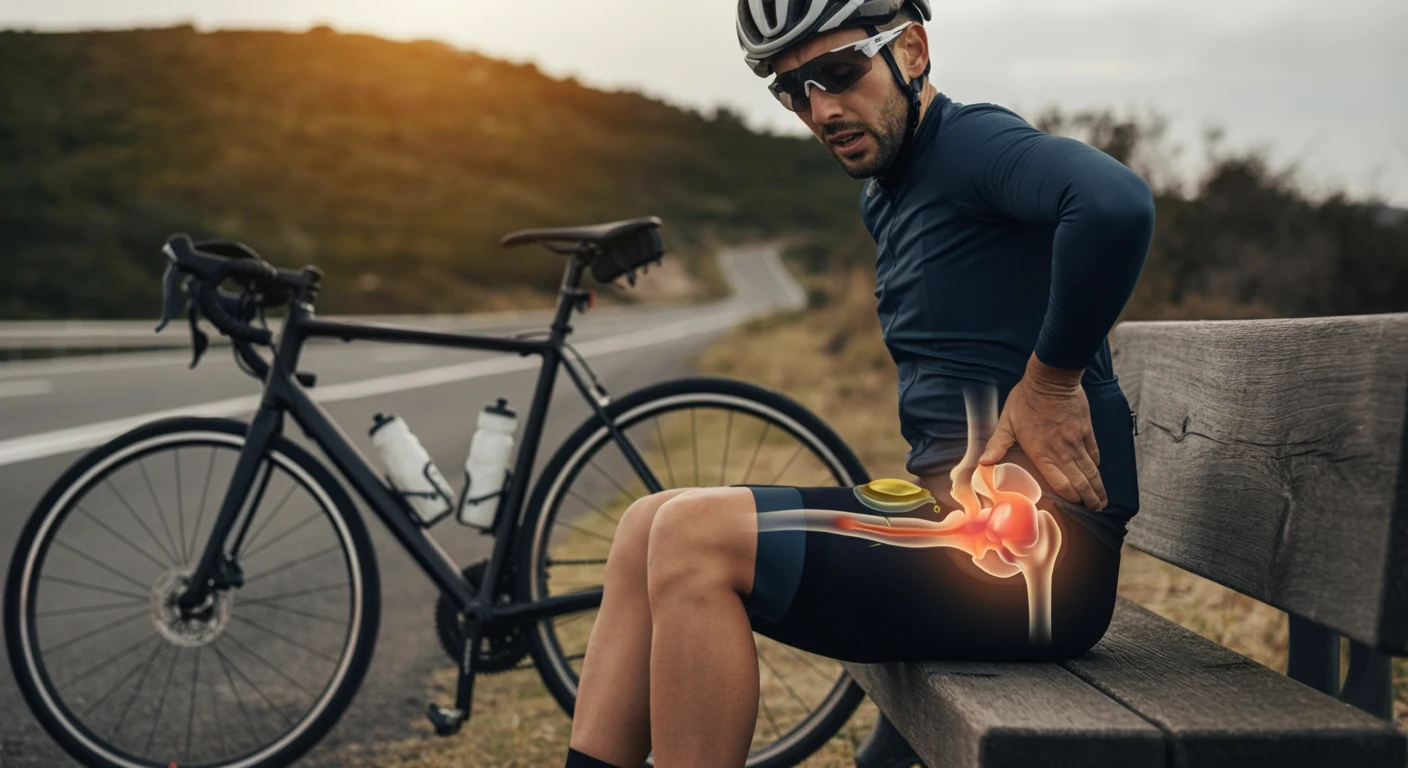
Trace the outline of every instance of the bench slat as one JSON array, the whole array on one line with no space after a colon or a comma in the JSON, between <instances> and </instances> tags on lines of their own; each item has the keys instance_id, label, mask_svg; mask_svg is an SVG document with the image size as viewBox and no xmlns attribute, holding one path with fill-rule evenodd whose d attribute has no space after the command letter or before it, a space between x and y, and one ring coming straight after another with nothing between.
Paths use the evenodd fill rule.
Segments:
<instances>
[{"instance_id":1,"label":"bench slat","mask_svg":"<svg viewBox=\"0 0 1408 768\"><path fill-rule=\"evenodd\" d=\"M1403 735L1389 724L1294 681L1121 598L1106 637L1087 655L1060 665L1162 729L1171 747L1169 765L1207 768L1273 765L1294 768L1305 766L1403 767L1408 749Z\"/></svg>"},{"instance_id":2,"label":"bench slat","mask_svg":"<svg viewBox=\"0 0 1408 768\"><path fill-rule=\"evenodd\" d=\"M1164 766L1164 746L1160 731L1054 663L930 663L916 664L844 664L927 765L936 768L1063 768L1070 766L1137 768Z\"/></svg>"},{"instance_id":3,"label":"bench slat","mask_svg":"<svg viewBox=\"0 0 1408 768\"><path fill-rule=\"evenodd\" d=\"M1115 367L1138 418L1137 450L1142 511L1131 522L1128 543L1159 558L1392 654L1408 654L1408 398L1408 313L1340 317L1240 321L1136 322L1119 324L1112 341Z\"/></svg>"}]
</instances>

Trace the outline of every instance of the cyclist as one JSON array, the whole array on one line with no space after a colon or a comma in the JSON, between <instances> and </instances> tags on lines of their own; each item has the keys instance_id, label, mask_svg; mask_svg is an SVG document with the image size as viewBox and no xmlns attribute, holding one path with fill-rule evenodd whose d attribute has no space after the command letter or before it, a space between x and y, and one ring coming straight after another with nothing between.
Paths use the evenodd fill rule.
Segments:
<instances>
[{"instance_id":1,"label":"cyclist","mask_svg":"<svg viewBox=\"0 0 1408 768\"><path fill-rule=\"evenodd\" d=\"M770 91L802 120L847 174L869 180L861 192L860 215L877 244L877 296L885 343L899 370L899 420L910 447L906 467L945 511L956 507L947 473L967 452L969 423L963 392L986 386L995 390L1001 418L985 426L983 466L1010 462L1027 470L1041 486L1041 508L1052 512L1064 542L1054 569L1051 638L1042 644L1029 640L1026 590L1021 579L991 576L959 550L888 547L816 530L759 531L761 515L788 509L825 509L874 514L852 488L735 487L669 490L637 501L624 516L607 563L604 596L581 676L567 766L639 766L652 748L657 762L668 767L743 765L757 718L758 672L752 630L818 654L854 661L1059 658L1084 652L1103 635L1112 614L1121 539L1138 503L1129 406L1114 376L1107 336L1138 280L1153 231L1153 197L1143 179L1110 157L1076 140L1043 134L1011 111L989 104L958 104L930 83L929 0L738 0L736 25L747 63L758 76L774 76Z\"/></svg>"}]
</instances>

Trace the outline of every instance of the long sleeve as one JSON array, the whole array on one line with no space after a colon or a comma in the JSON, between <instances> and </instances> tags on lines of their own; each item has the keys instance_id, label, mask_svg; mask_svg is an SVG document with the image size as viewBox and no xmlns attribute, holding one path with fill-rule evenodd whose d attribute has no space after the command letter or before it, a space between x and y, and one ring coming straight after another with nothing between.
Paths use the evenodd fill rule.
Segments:
<instances>
[{"instance_id":1,"label":"long sleeve","mask_svg":"<svg viewBox=\"0 0 1408 768\"><path fill-rule=\"evenodd\" d=\"M944 156L962 197L968 197L975 212L1004 215L1030 224L1055 224L1049 304L1034 352L1040 361L1057 368L1086 368L1125 306L1140 275L1152 237L1154 218L1153 194L1141 177L1108 155L1081 142L1044 133L1001 107L969 109L945 129L952 143L945 147Z\"/></svg>"}]
</instances>

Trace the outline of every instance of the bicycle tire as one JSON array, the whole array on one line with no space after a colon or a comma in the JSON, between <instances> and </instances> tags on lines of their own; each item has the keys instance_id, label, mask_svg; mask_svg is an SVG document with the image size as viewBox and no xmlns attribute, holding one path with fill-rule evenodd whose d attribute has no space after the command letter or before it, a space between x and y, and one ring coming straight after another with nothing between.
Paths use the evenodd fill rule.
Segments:
<instances>
[{"instance_id":1,"label":"bicycle tire","mask_svg":"<svg viewBox=\"0 0 1408 768\"><path fill-rule=\"evenodd\" d=\"M85 489L92 487L128 456L144 456L166 447L201 444L242 448L249 424L233 420L190 417L177 417L144 424L83 455L53 483L36 507L17 542L5 588L4 625L10 665L26 702L40 723L65 751L90 768L166 768L177 763L164 760L157 762L124 754L78 722L52 689L53 683L34 662L32 604L38 578L30 578L42 564L46 539L54 534ZM349 550L345 551L361 596L352 600L354 632L335 678L315 702L315 709L270 745L223 761L205 764L214 768L283 768L307 752L336 724L362 682L371 659L379 626L379 578L372 543L354 504L329 470L308 452L280 435L270 443L269 456L299 484L320 499Z\"/></svg>"},{"instance_id":2,"label":"bicycle tire","mask_svg":"<svg viewBox=\"0 0 1408 768\"><path fill-rule=\"evenodd\" d=\"M812 441L831 455L837 468L845 475L844 484L860 484L869 480L863 464L840 436L807 408L781 393L738 380L710 377L688 377L651 385L627 394L606 407L607 414L623 429L664 404L677 405L691 397L708 404L730 403L770 414L780 422L809 435ZM516 562L525 565L516 572L518 600L530 601L542 598L540 586L535 582L537 557L546 544L547 529L545 513L553 509L568 472L575 474L574 457L583 456L594 445L611 439L604 423L598 416L589 417L566 439L549 460L536 483L523 524ZM844 685L840 681L820 707L827 711L807 719L805 731L792 731L771 745L750 752L747 768L782 768L798 764L836 734L854 712L865 694L843 671ZM539 622L530 629L531 654L543 683L570 717L577 696L575 674L547 633L551 622Z\"/></svg>"}]
</instances>

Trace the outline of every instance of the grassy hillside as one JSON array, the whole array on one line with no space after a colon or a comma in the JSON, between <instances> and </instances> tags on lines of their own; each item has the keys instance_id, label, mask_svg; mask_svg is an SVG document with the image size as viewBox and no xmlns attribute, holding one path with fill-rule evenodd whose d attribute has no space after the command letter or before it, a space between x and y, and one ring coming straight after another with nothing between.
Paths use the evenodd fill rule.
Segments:
<instances>
[{"instance_id":1,"label":"grassy hillside","mask_svg":"<svg viewBox=\"0 0 1408 768\"><path fill-rule=\"evenodd\" d=\"M329 276L324 307L339 311L465 311L496 293L552 288L561 263L549 254L499 250L496 237L509 229L656 214L666 219L668 244L686 250L709 232L764 233L832 226L854 214L856 187L812 141L752 134L726 112L711 118L630 93L597 91L537 71L431 42L402 43L320 29L306 33L216 32L181 28L61 34L0 31L0 250L8 272L0 287L0 318L149 315L156 307L159 244L172 231L245 240L277 264L318 263Z\"/></svg>"}]
</instances>

